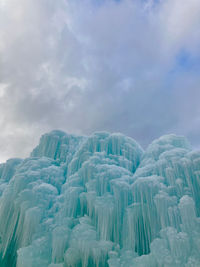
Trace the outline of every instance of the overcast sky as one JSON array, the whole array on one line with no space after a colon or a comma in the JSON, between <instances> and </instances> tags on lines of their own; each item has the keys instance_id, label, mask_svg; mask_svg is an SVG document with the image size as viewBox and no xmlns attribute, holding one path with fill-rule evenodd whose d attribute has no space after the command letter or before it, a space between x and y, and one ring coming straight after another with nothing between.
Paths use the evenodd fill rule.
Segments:
<instances>
[{"instance_id":1,"label":"overcast sky","mask_svg":"<svg viewBox=\"0 0 200 267\"><path fill-rule=\"evenodd\" d=\"M12 157L26 157L39 140L40 135L53 129L60 129L69 133L82 134L89 134L95 131L102 130L121 132L134 138L144 147L154 139L164 134L174 133L186 136L195 148L200 148L200 0L64 0L0 0L0 162Z\"/></svg>"}]
</instances>

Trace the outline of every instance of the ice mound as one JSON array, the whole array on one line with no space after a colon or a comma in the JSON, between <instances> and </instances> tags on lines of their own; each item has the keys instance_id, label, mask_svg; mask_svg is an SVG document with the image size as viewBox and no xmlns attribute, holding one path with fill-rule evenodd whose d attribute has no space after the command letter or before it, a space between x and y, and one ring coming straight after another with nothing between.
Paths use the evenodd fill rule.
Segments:
<instances>
[{"instance_id":1,"label":"ice mound","mask_svg":"<svg viewBox=\"0 0 200 267\"><path fill-rule=\"evenodd\" d=\"M98 132L89 137L70 135L60 131L54 131L42 136L39 144L27 159L11 159L0 166L0 267L7 267L139 267L200 267L200 152L194 152L185 138L172 135L164 136L153 142L145 151L132 139L121 134L110 134L106 132Z\"/></svg>"}]
</instances>

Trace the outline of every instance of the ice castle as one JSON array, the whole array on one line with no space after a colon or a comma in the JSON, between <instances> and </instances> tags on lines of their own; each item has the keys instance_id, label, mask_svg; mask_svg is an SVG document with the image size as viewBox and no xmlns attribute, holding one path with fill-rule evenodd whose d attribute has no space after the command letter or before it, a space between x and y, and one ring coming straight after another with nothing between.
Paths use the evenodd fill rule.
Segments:
<instances>
[{"instance_id":1,"label":"ice castle","mask_svg":"<svg viewBox=\"0 0 200 267\"><path fill-rule=\"evenodd\" d=\"M80 136L70 135L60 131L53 131L42 136L39 145L34 149L29 158L23 159L11 159L0 165L0 267L200 267L200 152L193 151L185 138L174 135L167 135L153 141L144 152L138 143L132 139L121 134L102 132L97 132L90 136Z\"/></svg>"}]
</instances>

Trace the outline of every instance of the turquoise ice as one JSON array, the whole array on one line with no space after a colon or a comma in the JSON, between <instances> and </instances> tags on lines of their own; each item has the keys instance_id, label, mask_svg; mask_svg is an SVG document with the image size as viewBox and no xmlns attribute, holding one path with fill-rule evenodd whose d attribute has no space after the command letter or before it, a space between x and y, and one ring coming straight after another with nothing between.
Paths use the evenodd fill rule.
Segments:
<instances>
[{"instance_id":1,"label":"turquoise ice","mask_svg":"<svg viewBox=\"0 0 200 267\"><path fill-rule=\"evenodd\" d=\"M11 159L0 166L0 267L137 267L200 267L200 152L193 151L185 138L172 135L166 135L152 142L144 152L141 147L136 141L121 134L102 132L94 133L91 137L70 135L60 131L54 131L42 136L39 144L27 159Z\"/></svg>"}]
</instances>

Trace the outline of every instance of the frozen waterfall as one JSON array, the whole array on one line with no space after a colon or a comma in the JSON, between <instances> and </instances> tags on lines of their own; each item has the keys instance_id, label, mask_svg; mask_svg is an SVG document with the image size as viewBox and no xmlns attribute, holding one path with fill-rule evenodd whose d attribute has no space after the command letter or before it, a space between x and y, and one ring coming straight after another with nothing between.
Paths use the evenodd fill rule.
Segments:
<instances>
[{"instance_id":1,"label":"frozen waterfall","mask_svg":"<svg viewBox=\"0 0 200 267\"><path fill-rule=\"evenodd\" d=\"M0 267L7 267L175 267L200 267L200 152L193 151L185 138L172 135L166 135L152 142L144 152L136 141L121 134L110 134L106 132L98 132L89 137L70 135L60 131L54 131L42 136L39 144L27 159L11 159L0 165Z\"/></svg>"}]
</instances>

